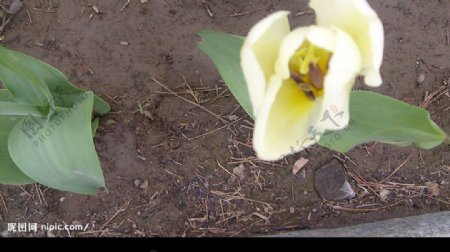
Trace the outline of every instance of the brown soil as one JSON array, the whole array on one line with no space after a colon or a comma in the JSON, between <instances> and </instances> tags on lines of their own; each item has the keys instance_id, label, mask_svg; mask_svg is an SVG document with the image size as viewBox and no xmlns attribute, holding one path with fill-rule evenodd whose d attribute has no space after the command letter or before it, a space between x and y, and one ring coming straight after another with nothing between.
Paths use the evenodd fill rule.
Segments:
<instances>
[{"instance_id":1,"label":"brown soil","mask_svg":"<svg viewBox=\"0 0 450 252\"><path fill-rule=\"evenodd\" d=\"M344 156L317 146L277 163L267 163L256 160L250 143L252 123L227 90L210 60L196 47L199 40L197 32L208 29L245 35L253 24L275 10L287 9L300 15L290 15L293 26L311 24L314 18L304 0L237 1L215 0L207 1L151 0L144 4L136 0L121 10L127 0L69 0L26 1L26 8L16 16L5 34L4 46L29 54L61 69L75 85L95 92L110 102L113 111L104 118L95 140L109 190L95 197L81 196L32 185L22 187L0 186L0 226L6 230L6 223L72 223L91 224L86 233L61 231L52 233L57 236L242 236L294 229L335 227L431 212L450 210L450 148L447 144L428 151L413 148L399 148L382 144L371 144L359 147ZM372 0L371 4L384 22L386 33L386 50L383 70L384 85L375 91L418 105L427 94L438 91L428 108L433 118L446 132L450 132L450 101L448 92L450 72L448 1ZM334 158L345 163L351 182L358 191L357 199L341 202L323 202L313 187L314 170ZM153 81L152 76L186 98L195 101L233 123L227 128L215 117L167 92ZM400 183L383 202L378 195L381 189L363 183L382 181L406 160L405 165L386 182ZM304 178L291 172L293 164L301 156L309 159ZM240 181L229 174L241 164L245 166L244 179ZM440 194L433 196L426 186L426 181L440 184ZM422 72L426 78L420 85L415 82ZM89 5L95 3L102 14L97 14ZM12 234L44 236L50 234L39 232L35 234ZM141 113L138 103L148 112ZM365 88L359 82L356 88Z\"/></svg>"}]
</instances>

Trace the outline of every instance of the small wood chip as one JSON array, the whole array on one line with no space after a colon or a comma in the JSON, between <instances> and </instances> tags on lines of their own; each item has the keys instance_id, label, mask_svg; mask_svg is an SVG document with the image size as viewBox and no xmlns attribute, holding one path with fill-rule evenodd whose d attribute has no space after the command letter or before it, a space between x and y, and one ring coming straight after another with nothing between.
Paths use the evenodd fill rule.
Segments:
<instances>
[{"instance_id":1,"label":"small wood chip","mask_svg":"<svg viewBox=\"0 0 450 252\"><path fill-rule=\"evenodd\" d=\"M440 192L439 185L437 183L431 182L427 182L425 183L428 189L428 191L429 195L435 197L439 196Z\"/></svg>"},{"instance_id":2,"label":"small wood chip","mask_svg":"<svg viewBox=\"0 0 450 252\"><path fill-rule=\"evenodd\" d=\"M390 196L391 192L391 191L384 189L382 189L379 194L382 201L386 201L386 200L389 194Z\"/></svg>"},{"instance_id":3,"label":"small wood chip","mask_svg":"<svg viewBox=\"0 0 450 252\"><path fill-rule=\"evenodd\" d=\"M240 181L243 181L245 178L245 167L242 163L240 166L234 168L233 170L233 174L238 177Z\"/></svg>"},{"instance_id":4,"label":"small wood chip","mask_svg":"<svg viewBox=\"0 0 450 252\"><path fill-rule=\"evenodd\" d=\"M144 180L144 181L140 186L141 189L145 189L148 188L149 184L149 180L147 179Z\"/></svg>"},{"instance_id":5,"label":"small wood chip","mask_svg":"<svg viewBox=\"0 0 450 252\"><path fill-rule=\"evenodd\" d=\"M97 6L96 5L92 5L92 9L98 14L100 14L100 12Z\"/></svg>"},{"instance_id":6,"label":"small wood chip","mask_svg":"<svg viewBox=\"0 0 450 252\"><path fill-rule=\"evenodd\" d=\"M293 174L296 175L309 161L310 160L303 158L301 158L297 161L296 162L293 167Z\"/></svg>"}]
</instances>

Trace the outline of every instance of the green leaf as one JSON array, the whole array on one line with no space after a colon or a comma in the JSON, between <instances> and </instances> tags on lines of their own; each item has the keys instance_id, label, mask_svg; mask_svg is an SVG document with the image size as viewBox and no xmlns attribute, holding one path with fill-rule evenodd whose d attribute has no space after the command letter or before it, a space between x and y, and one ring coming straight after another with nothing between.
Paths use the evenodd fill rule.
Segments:
<instances>
[{"instance_id":1,"label":"green leaf","mask_svg":"<svg viewBox=\"0 0 450 252\"><path fill-rule=\"evenodd\" d=\"M91 129L92 127L92 135L95 136L99 126L99 122L100 122L99 118L95 118L92 122Z\"/></svg>"},{"instance_id":2,"label":"green leaf","mask_svg":"<svg viewBox=\"0 0 450 252\"><path fill-rule=\"evenodd\" d=\"M0 184L21 185L33 183L34 181L28 177L18 168L10 157L8 149L8 138L9 134L12 129L18 122L22 117L4 116L0 116Z\"/></svg>"},{"instance_id":3,"label":"green leaf","mask_svg":"<svg viewBox=\"0 0 450 252\"><path fill-rule=\"evenodd\" d=\"M12 96L16 101L32 105L52 112L55 108L52 96L44 81L39 74L41 70L33 63L35 62L29 60L30 57L7 49L0 46L0 80L9 91Z\"/></svg>"},{"instance_id":4,"label":"green leaf","mask_svg":"<svg viewBox=\"0 0 450 252\"><path fill-rule=\"evenodd\" d=\"M43 117L45 116L41 110L40 110L36 107L35 106L21 103L9 102L2 102L0 99L0 116L5 115L24 116L31 115L39 117Z\"/></svg>"},{"instance_id":5,"label":"green leaf","mask_svg":"<svg viewBox=\"0 0 450 252\"><path fill-rule=\"evenodd\" d=\"M343 130L331 132L327 132L321 139L319 144L325 147L344 153L361 144L375 141L398 145L399 146L408 146L413 144L421 148L428 149L434 148L442 143L447 139L447 135L430 118L430 114L425 110L416 106L413 106L392 98L371 92L363 91L354 91L351 96L350 105L350 122L348 127Z\"/></svg>"},{"instance_id":6,"label":"green leaf","mask_svg":"<svg viewBox=\"0 0 450 252\"><path fill-rule=\"evenodd\" d=\"M249 93L242 71L240 64L240 51L244 42L244 38L226 33L210 31L206 31L198 33L202 40L198 47L211 58L223 79L234 96L247 113L252 117L254 117L250 100Z\"/></svg>"},{"instance_id":7,"label":"green leaf","mask_svg":"<svg viewBox=\"0 0 450 252\"><path fill-rule=\"evenodd\" d=\"M82 93L71 109L61 109L49 120L42 119L29 116L20 120L10 133L8 144L9 152L16 165L28 176L39 183L57 189L82 194L96 195L97 189L106 186L93 141L91 115L94 99L92 92Z\"/></svg>"},{"instance_id":8,"label":"green leaf","mask_svg":"<svg viewBox=\"0 0 450 252\"><path fill-rule=\"evenodd\" d=\"M40 104L35 96L40 97L45 94L48 101L54 102L55 106L66 108L71 108L79 95L86 92L75 86L66 78L64 74L57 69L41 61L22 53L10 50L0 46L0 80L13 95L14 100L42 107L46 103ZM102 115L108 113L110 109L109 105L99 97L95 95L94 106L94 110L97 114Z\"/></svg>"},{"instance_id":9,"label":"green leaf","mask_svg":"<svg viewBox=\"0 0 450 252\"><path fill-rule=\"evenodd\" d=\"M0 101L9 102L10 102L14 101L12 96L10 92L6 89L0 89Z\"/></svg>"}]
</instances>

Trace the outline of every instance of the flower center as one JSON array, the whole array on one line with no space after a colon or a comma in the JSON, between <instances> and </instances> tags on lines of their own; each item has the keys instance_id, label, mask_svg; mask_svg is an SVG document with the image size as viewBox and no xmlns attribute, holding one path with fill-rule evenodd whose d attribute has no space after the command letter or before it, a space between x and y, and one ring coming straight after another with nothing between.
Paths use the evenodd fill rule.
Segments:
<instances>
[{"instance_id":1,"label":"flower center","mask_svg":"<svg viewBox=\"0 0 450 252\"><path fill-rule=\"evenodd\" d=\"M289 66L291 75L291 79L295 81L300 89L301 89L310 100L314 101L316 97L321 97L324 93L323 87L324 83L324 78L328 70L328 64L331 57L331 53L310 43L309 41L305 41L301 47L294 53L289 62Z\"/></svg>"}]
</instances>

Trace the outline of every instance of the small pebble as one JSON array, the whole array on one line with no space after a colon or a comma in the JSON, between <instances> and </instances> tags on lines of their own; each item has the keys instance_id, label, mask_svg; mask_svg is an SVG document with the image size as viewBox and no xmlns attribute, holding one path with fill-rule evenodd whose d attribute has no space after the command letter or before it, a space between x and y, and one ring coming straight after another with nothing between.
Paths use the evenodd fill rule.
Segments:
<instances>
[{"instance_id":1,"label":"small pebble","mask_svg":"<svg viewBox=\"0 0 450 252\"><path fill-rule=\"evenodd\" d=\"M418 76L416 82L417 80L417 84L422 84L424 81L426 77L424 73L420 73Z\"/></svg>"},{"instance_id":2,"label":"small pebble","mask_svg":"<svg viewBox=\"0 0 450 252\"><path fill-rule=\"evenodd\" d=\"M133 182L136 187L139 187L142 183L141 179L135 179Z\"/></svg>"}]
</instances>

